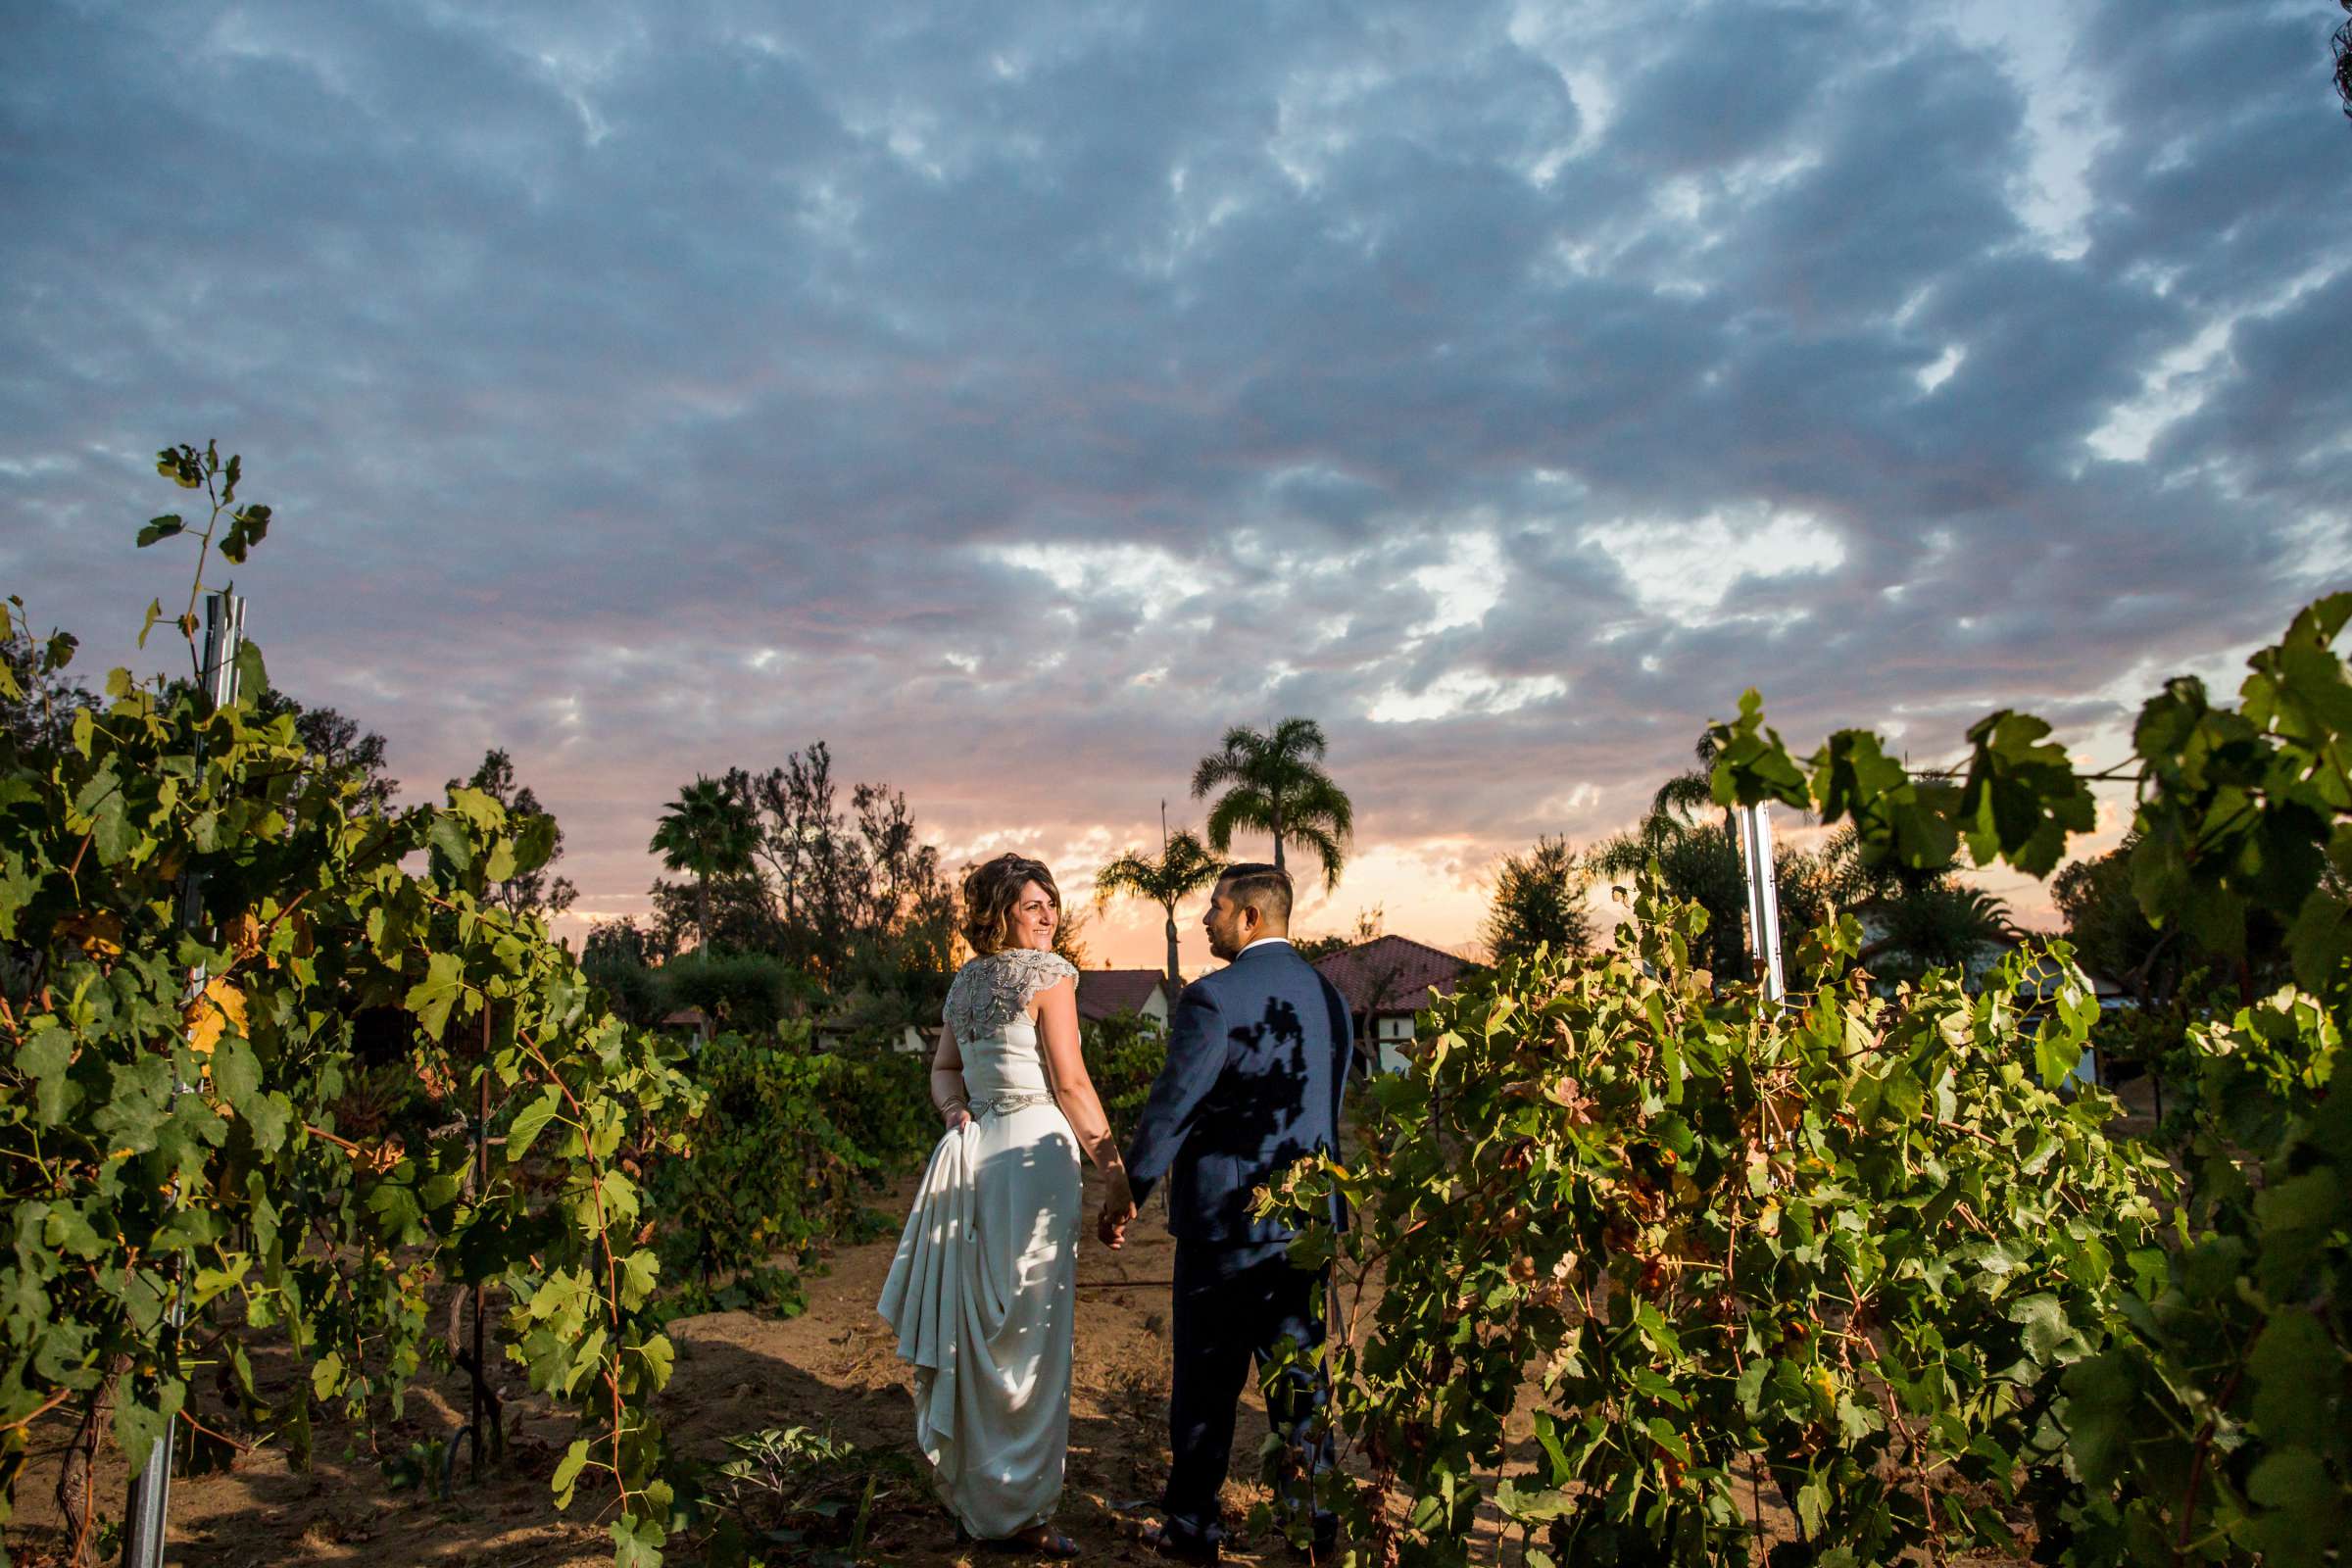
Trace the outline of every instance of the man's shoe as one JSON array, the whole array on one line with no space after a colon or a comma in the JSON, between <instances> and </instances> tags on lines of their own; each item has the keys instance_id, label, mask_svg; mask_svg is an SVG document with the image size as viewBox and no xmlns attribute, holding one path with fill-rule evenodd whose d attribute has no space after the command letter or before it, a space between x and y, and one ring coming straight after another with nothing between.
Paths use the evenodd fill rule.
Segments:
<instances>
[{"instance_id":1,"label":"man's shoe","mask_svg":"<svg viewBox=\"0 0 2352 1568\"><path fill-rule=\"evenodd\" d=\"M1216 1542L1200 1540L1186 1533L1171 1532L1163 1523L1149 1520L1141 1527L1140 1538L1143 1543L1163 1557L1190 1564L1214 1565L1220 1561L1220 1549Z\"/></svg>"}]
</instances>

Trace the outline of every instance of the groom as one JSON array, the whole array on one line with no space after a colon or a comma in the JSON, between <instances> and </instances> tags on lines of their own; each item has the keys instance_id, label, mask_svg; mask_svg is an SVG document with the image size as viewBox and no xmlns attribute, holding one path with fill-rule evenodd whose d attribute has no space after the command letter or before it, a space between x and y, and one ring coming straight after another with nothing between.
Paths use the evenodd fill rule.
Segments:
<instances>
[{"instance_id":1,"label":"groom","mask_svg":"<svg viewBox=\"0 0 2352 1568\"><path fill-rule=\"evenodd\" d=\"M1173 1463L1163 1495L1165 1522L1151 1539L1163 1554L1189 1562L1215 1563L1222 1535L1218 1494L1226 1476L1238 1404L1251 1362L1271 1363L1286 1337L1310 1355L1322 1345L1325 1271L1296 1269L1285 1254L1293 1227L1251 1217L1251 1189L1273 1183L1295 1160L1337 1148L1341 1102L1353 1051L1351 1018L1341 995L1287 941L1294 887L1286 871L1247 862L1224 871L1203 920L1212 954L1228 965L1185 987L1172 1023L1167 1054L1125 1156L1134 1200L1115 1210L1106 1200L1098 1231L1107 1247L1118 1248L1139 1204L1160 1178L1167 1177L1169 1227L1176 1239L1172 1342L1174 1370L1169 1411ZM1317 1430L1328 1396L1328 1375L1294 1365L1266 1396L1270 1422L1288 1445L1291 1477L1309 1478L1331 1467L1331 1441ZM1313 1515L1314 1557L1325 1561L1333 1546L1337 1519L1319 1508ZM1309 1482L1299 1479L1289 1501L1302 1506Z\"/></svg>"}]
</instances>

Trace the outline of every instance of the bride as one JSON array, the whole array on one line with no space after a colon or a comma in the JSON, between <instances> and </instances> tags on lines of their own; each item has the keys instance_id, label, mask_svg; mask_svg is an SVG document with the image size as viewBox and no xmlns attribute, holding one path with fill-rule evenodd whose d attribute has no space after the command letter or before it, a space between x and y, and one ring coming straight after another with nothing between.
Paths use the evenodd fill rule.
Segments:
<instances>
[{"instance_id":1,"label":"bride","mask_svg":"<svg viewBox=\"0 0 2352 1568\"><path fill-rule=\"evenodd\" d=\"M1051 950L1061 905L1051 871L1037 860L1007 853L972 870L963 882L964 934L976 956L952 982L930 1085L947 1128L925 1173L878 1303L914 1374L916 1438L960 1534L1052 1556L1075 1557L1077 1545L1050 1526L1062 1490L1067 1442L1076 1246L1081 1219L1080 1149L1102 1169L1113 1212L1129 1202L1126 1170L1081 1058L1075 1000L1076 968Z\"/></svg>"}]
</instances>

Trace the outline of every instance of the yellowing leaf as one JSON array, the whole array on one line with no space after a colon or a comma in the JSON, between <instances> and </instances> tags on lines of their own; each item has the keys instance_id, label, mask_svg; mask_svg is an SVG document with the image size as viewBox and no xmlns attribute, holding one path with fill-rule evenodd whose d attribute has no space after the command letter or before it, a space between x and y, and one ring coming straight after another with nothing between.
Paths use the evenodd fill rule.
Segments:
<instances>
[{"instance_id":1,"label":"yellowing leaf","mask_svg":"<svg viewBox=\"0 0 2352 1568\"><path fill-rule=\"evenodd\" d=\"M203 994L188 1004L184 1012L191 1051L198 1054L209 1054L218 1044L226 1025L232 1023L240 1037L247 1032L247 1016L244 997L226 978L216 978L208 983Z\"/></svg>"},{"instance_id":2,"label":"yellowing leaf","mask_svg":"<svg viewBox=\"0 0 2352 1568\"><path fill-rule=\"evenodd\" d=\"M96 910L68 916L57 923L56 932L59 937L74 944L92 957L109 958L122 955L123 930L120 917L111 910Z\"/></svg>"}]
</instances>

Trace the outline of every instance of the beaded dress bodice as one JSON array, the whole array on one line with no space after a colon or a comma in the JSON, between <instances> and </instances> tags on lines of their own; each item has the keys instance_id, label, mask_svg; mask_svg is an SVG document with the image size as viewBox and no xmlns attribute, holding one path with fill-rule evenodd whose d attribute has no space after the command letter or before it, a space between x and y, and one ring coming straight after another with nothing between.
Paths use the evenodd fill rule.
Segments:
<instances>
[{"instance_id":1,"label":"beaded dress bodice","mask_svg":"<svg viewBox=\"0 0 2352 1568\"><path fill-rule=\"evenodd\" d=\"M1040 991L1076 974L1075 966L1057 954L1028 949L1007 949L966 962L954 981L943 1012L961 1055L966 1091L975 1104L1008 1094L1033 1094L1050 1091L1035 1025L1027 1009Z\"/></svg>"}]
</instances>

